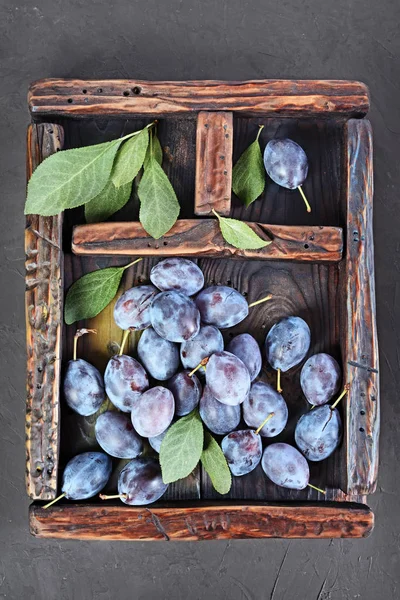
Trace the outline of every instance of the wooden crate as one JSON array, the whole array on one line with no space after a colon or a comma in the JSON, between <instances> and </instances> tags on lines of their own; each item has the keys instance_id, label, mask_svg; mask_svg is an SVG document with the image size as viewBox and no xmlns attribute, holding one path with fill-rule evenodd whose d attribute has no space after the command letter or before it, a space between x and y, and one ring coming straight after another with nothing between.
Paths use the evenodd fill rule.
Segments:
<instances>
[{"instance_id":1,"label":"wooden crate","mask_svg":"<svg viewBox=\"0 0 400 600\"><path fill-rule=\"evenodd\" d=\"M365 537L373 529L374 515L366 504L366 496L375 490L378 464L379 418L378 350L376 329L372 218L373 181L371 125L364 117L369 107L368 90L359 82L333 81L151 82L123 80L88 81L51 79L35 82L28 93L32 122L28 129L28 178L38 163L55 151L110 140L140 128L157 117L159 135L164 151L164 167L182 204L180 219L170 232L156 242L145 233L138 222L138 201L135 194L118 216L106 224L84 225L82 208L54 217L28 216L26 232L26 300L28 367L27 394L27 492L34 501L30 509L31 532L40 537L99 539L182 540L257 537ZM208 283L222 283L240 290L251 302L271 291L273 300L256 308L244 322L223 334L226 340L240 332L249 331L262 343L269 328L280 316L300 315L309 323L313 337L309 355L326 350L341 362L350 391L340 407L344 423L343 445L328 460L310 465L312 482L327 490L326 497L314 490L292 491L274 486L263 474L260 466L246 477L235 478L230 493L222 497L214 491L205 472L198 468L191 476L170 486L162 501L148 507L129 507L120 503L62 502L44 511L42 502L56 497L60 472L73 454L97 447L93 433L95 417L83 418L69 411L60 397L60 381L65 363L71 356L74 327L65 327L62 316L64 292L80 275L105 266L126 264L130 257L145 257L123 279L120 291L147 280L151 267L162 255L196 256ZM268 182L263 197L247 209L231 194L232 150L234 162L255 136L259 123L265 126L260 137L263 145L274 136L295 138L304 148L310 160L310 172L304 186L313 208L308 215L299 195ZM96 318L79 324L97 328L99 335L82 338L81 355L103 370L122 335L112 320L112 304ZM260 252L234 250L223 242L214 219L207 218L214 206L218 212L248 221L254 229L274 242ZM299 367L282 376L290 417L287 429L276 440L292 441L294 424L307 407L299 386ZM272 382L275 374L264 364L263 375ZM132 336L132 353L138 340Z\"/></svg>"}]
</instances>

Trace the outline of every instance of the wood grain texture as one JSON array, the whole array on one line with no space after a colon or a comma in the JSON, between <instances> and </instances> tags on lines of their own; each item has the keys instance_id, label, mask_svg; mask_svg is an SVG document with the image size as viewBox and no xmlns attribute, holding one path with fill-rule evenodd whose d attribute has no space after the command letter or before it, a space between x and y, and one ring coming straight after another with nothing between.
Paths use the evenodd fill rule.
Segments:
<instances>
[{"instance_id":1,"label":"wood grain texture","mask_svg":"<svg viewBox=\"0 0 400 600\"><path fill-rule=\"evenodd\" d=\"M211 215L213 209L222 215L229 217L231 206L232 168L233 134L233 118L232 113L222 112L209 112L203 111L198 114L196 144L196 170L194 211L197 216Z\"/></svg>"},{"instance_id":2,"label":"wood grain texture","mask_svg":"<svg viewBox=\"0 0 400 600\"><path fill-rule=\"evenodd\" d=\"M150 256L181 256L218 258L222 257L267 260L294 260L306 262L337 262L341 260L343 247L342 230L336 227L280 226L249 222L247 223L262 239L273 242L260 250L240 250L228 244L222 237L217 219L178 220L166 235L156 241L148 235L139 222L104 223L81 225L76 227L73 232L72 249L75 254L83 255Z\"/></svg>"},{"instance_id":3,"label":"wood grain texture","mask_svg":"<svg viewBox=\"0 0 400 600\"><path fill-rule=\"evenodd\" d=\"M110 115L162 115L183 114L195 111L232 111L245 115L305 117L314 115L325 116L363 117L369 109L368 89L365 84L355 81L315 80L267 80L241 81L162 81L118 80L43 79L32 83L28 96L29 107L33 116L56 115L68 115L77 117Z\"/></svg>"},{"instance_id":4,"label":"wood grain texture","mask_svg":"<svg viewBox=\"0 0 400 600\"><path fill-rule=\"evenodd\" d=\"M347 253L344 274L346 290L346 313L343 318L347 320L346 351L346 377L350 387L346 424L348 493L367 494L375 491L378 468L379 454L380 409L379 398L379 362L376 320L373 227L373 171L372 130L369 120L350 120L346 126L347 150Z\"/></svg>"},{"instance_id":5,"label":"wood grain texture","mask_svg":"<svg viewBox=\"0 0 400 600\"><path fill-rule=\"evenodd\" d=\"M231 505L222 503L217 506L201 506L183 507L179 505L163 508L150 507L105 506L100 504L66 504L52 507L47 510L33 504L30 509L30 528L33 535L46 538L113 540L131 540L188 541L222 539L265 538L364 538L370 534L374 525L374 516L368 507L349 503L316 505Z\"/></svg>"},{"instance_id":6,"label":"wood grain texture","mask_svg":"<svg viewBox=\"0 0 400 600\"><path fill-rule=\"evenodd\" d=\"M62 236L62 216L40 217L36 215L29 215L26 219L25 244L26 262L26 291L25 295L27 350L27 395L26 418L26 486L28 495L34 499L54 499L57 489L59 439L59 391L60 383L62 308L63 298L63 255L61 246ZM28 180L36 167L47 157L63 147L63 128L54 124L29 125L27 140L27 174Z\"/></svg>"}]
</instances>

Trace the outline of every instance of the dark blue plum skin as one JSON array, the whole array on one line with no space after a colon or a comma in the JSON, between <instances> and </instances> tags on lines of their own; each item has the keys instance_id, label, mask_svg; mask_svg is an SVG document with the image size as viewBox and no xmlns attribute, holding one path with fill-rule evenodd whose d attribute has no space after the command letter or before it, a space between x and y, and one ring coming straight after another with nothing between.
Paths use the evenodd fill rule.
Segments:
<instances>
[{"instance_id":1,"label":"dark blue plum skin","mask_svg":"<svg viewBox=\"0 0 400 600\"><path fill-rule=\"evenodd\" d=\"M341 376L341 370L336 360L331 356L325 353L321 353L313 356L308 359L302 368L300 378L301 387L308 402L312 405L323 405L330 401L340 388Z\"/></svg>"},{"instance_id":2,"label":"dark blue plum skin","mask_svg":"<svg viewBox=\"0 0 400 600\"><path fill-rule=\"evenodd\" d=\"M200 401L199 411L201 419L211 432L218 435L225 435L235 430L239 424L241 416L241 412L240 405L231 406L220 402L214 398L210 391L208 386L206 385L203 390L203 394Z\"/></svg>"},{"instance_id":3,"label":"dark blue plum skin","mask_svg":"<svg viewBox=\"0 0 400 600\"><path fill-rule=\"evenodd\" d=\"M118 481L118 493L122 495L126 495L126 497L121 497L122 502L129 505L135 505L137 506L150 504L158 500L164 494L169 485L162 482L161 469L158 460L148 457L145 458L138 458L134 459L127 464L121 472Z\"/></svg>"},{"instance_id":4,"label":"dark blue plum skin","mask_svg":"<svg viewBox=\"0 0 400 600\"><path fill-rule=\"evenodd\" d=\"M101 448L108 454L116 458L127 459L135 458L141 454L143 450L143 444L141 439L136 433L128 416L114 411L107 411L100 415L97 419L95 426L95 433L96 439Z\"/></svg>"},{"instance_id":5,"label":"dark blue plum skin","mask_svg":"<svg viewBox=\"0 0 400 600\"><path fill-rule=\"evenodd\" d=\"M153 285L145 285L141 286L137 286L127 290L118 300L115 305L113 313L115 322L117 326L124 330L130 329L136 331L144 330L151 325L150 312L151 303L153 299L159 292Z\"/></svg>"},{"instance_id":6,"label":"dark blue plum skin","mask_svg":"<svg viewBox=\"0 0 400 600\"><path fill-rule=\"evenodd\" d=\"M250 375L244 363L237 357L229 352L224 351L215 353L210 357L206 367L206 382L212 395L219 401L225 404L233 405L237 405L243 402L248 395L250 388Z\"/></svg>"},{"instance_id":7,"label":"dark blue plum skin","mask_svg":"<svg viewBox=\"0 0 400 600\"><path fill-rule=\"evenodd\" d=\"M223 351L224 347L224 341L221 333L215 326L209 325L201 325L198 335L190 341L181 343L180 354L182 364L185 369L193 369L205 358L211 356L212 353ZM201 373L205 372L204 366L198 371Z\"/></svg>"},{"instance_id":8,"label":"dark blue plum skin","mask_svg":"<svg viewBox=\"0 0 400 600\"><path fill-rule=\"evenodd\" d=\"M221 447L226 459L231 472L235 476L242 476L254 470L260 462L262 454L262 448L261 437L252 430L239 430L231 433L224 437L221 443Z\"/></svg>"},{"instance_id":9,"label":"dark blue plum skin","mask_svg":"<svg viewBox=\"0 0 400 600\"><path fill-rule=\"evenodd\" d=\"M295 429L295 441L297 446L308 460L315 462L323 460L330 456L340 444L342 433L342 425L339 413L336 408L333 411L329 405L323 405L311 410L300 418Z\"/></svg>"},{"instance_id":10,"label":"dark blue plum skin","mask_svg":"<svg viewBox=\"0 0 400 600\"><path fill-rule=\"evenodd\" d=\"M107 365L104 377L106 392L109 399L117 408L123 412L130 412L136 400L140 397L141 393L149 387L149 380L146 372L140 363L132 357L125 355L116 355L110 359Z\"/></svg>"},{"instance_id":11,"label":"dark blue plum skin","mask_svg":"<svg viewBox=\"0 0 400 600\"><path fill-rule=\"evenodd\" d=\"M152 268L150 275L150 279L157 288L162 291L168 291L172 290L180 292L188 296L192 296L201 290L204 285L204 277L202 271L194 262L184 258L173 257L162 260Z\"/></svg>"},{"instance_id":12,"label":"dark blue plum skin","mask_svg":"<svg viewBox=\"0 0 400 600\"><path fill-rule=\"evenodd\" d=\"M308 162L307 157L303 149L295 142L289 139L275 139L268 142L264 152L264 166L269 176L274 182L283 187L289 189L294 189L303 184L308 174Z\"/></svg>"},{"instance_id":13,"label":"dark blue plum skin","mask_svg":"<svg viewBox=\"0 0 400 600\"><path fill-rule=\"evenodd\" d=\"M211 286L201 291L197 296L195 301L201 315L201 319L203 323L210 324L223 329L232 327L245 319L249 313L248 304L245 298L235 289L225 286Z\"/></svg>"},{"instance_id":14,"label":"dark blue plum skin","mask_svg":"<svg viewBox=\"0 0 400 600\"><path fill-rule=\"evenodd\" d=\"M227 349L230 352L240 358L247 368L249 372L251 381L254 381L261 371L262 363L262 358L260 349L258 344L254 337L247 333L236 335L229 343Z\"/></svg>"},{"instance_id":15,"label":"dark blue plum skin","mask_svg":"<svg viewBox=\"0 0 400 600\"><path fill-rule=\"evenodd\" d=\"M271 481L277 485L288 489L301 490L308 486L309 480L309 467L307 461L297 449L285 443L275 443L266 447L263 455L261 464L264 472Z\"/></svg>"},{"instance_id":16,"label":"dark blue plum skin","mask_svg":"<svg viewBox=\"0 0 400 600\"><path fill-rule=\"evenodd\" d=\"M187 296L179 292L173 291L169 291L158 294L153 300L150 311L152 325L155 331L163 338L171 342L184 342L192 339L199 333L200 327L200 314L194 302Z\"/></svg>"},{"instance_id":17,"label":"dark blue plum skin","mask_svg":"<svg viewBox=\"0 0 400 600\"><path fill-rule=\"evenodd\" d=\"M273 369L279 369L284 372L299 364L305 357L309 349L311 339L310 330L306 322L299 317L290 316L282 319L273 326L267 335L265 343L266 357Z\"/></svg>"},{"instance_id":18,"label":"dark blue plum skin","mask_svg":"<svg viewBox=\"0 0 400 600\"><path fill-rule=\"evenodd\" d=\"M251 386L249 396L243 403L243 414L244 420L248 426L253 427L257 429L268 416L269 414L274 413L274 415L263 427L259 432L261 436L268 437L273 437L279 435L286 426L288 418L288 409L286 403L281 394L280 394L268 384L263 382L256 382Z\"/></svg>"},{"instance_id":19,"label":"dark blue plum skin","mask_svg":"<svg viewBox=\"0 0 400 600\"><path fill-rule=\"evenodd\" d=\"M171 391L164 387L160 386L156 386L146 391L137 399L132 408L131 417L133 426L138 433L143 437L154 437L159 435L166 430L171 423L174 415L175 407L174 397Z\"/></svg>"},{"instance_id":20,"label":"dark blue plum skin","mask_svg":"<svg viewBox=\"0 0 400 600\"><path fill-rule=\"evenodd\" d=\"M158 453L160 452L161 444L169 429L173 423L171 423L171 425L167 427L167 429L163 432L157 436L152 437L148 438L149 443L152 448Z\"/></svg>"},{"instance_id":21,"label":"dark blue plum skin","mask_svg":"<svg viewBox=\"0 0 400 600\"><path fill-rule=\"evenodd\" d=\"M68 499L77 500L82 500L90 498L99 493L107 483L112 471L112 462L110 457L101 452L86 452L76 456L69 461L64 469L62 487L62 491Z\"/></svg>"},{"instance_id":22,"label":"dark blue plum skin","mask_svg":"<svg viewBox=\"0 0 400 600\"><path fill-rule=\"evenodd\" d=\"M141 361L151 376L155 379L162 381L170 379L176 372L179 366L179 352L178 347L175 343L165 340L156 333L152 327L144 331L141 336L138 345L138 355Z\"/></svg>"},{"instance_id":23,"label":"dark blue plum skin","mask_svg":"<svg viewBox=\"0 0 400 600\"><path fill-rule=\"evenodd\" d=\"M64 380L63 389L66 402L71 409L83 416L88 416L96 413L105 399L105 392L103 379L98 369L83 359L78 359L69 361Z\"/></svg>"},{"instance_id":24,"label":"dark blue plum skin","mask_svg":"<svg viewBox=\"0 0 400 600\"><path fill-rule=\"evenodd\" d=\"M177 416L184 416L188 414L198 406L202 391L202 387L198 378L193 374L190 378L188 375L189 371L183 371L176 374L168 381L167 386L174 396L175 402L175 412Z\"/></svg>"}]
</instances>

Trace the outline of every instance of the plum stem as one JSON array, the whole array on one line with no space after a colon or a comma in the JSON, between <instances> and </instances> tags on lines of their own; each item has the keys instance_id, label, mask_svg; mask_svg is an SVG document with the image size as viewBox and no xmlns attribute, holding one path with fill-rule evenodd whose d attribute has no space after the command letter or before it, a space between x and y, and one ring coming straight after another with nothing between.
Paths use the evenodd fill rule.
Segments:
<instances>
[{"instance_id":1,"label":"plum stem","mask_svg":"<svg viewBox=\"0 0 400 600\"><path fill-rule=\"evenodd\" d=\"M158 120L154 120L154 121L147 125L142 129L131 133L126 135L123 137L118 139L119 142L124 141L124 140L135 136L135 135L139 135L144 129L149 129L156 125L157 121Z\"/></svg>"},{"instance_id":2,"label":"plum stem","mask_svg":"<svg viewBox=\"0 0 400 600\"><path fill-rule=\"evenodd\" d=\"M349 389L349 384L346 384L341 394L340 395L331 407L330 407L332 411L336 408L337 405L344 396L345 396Z\"/></svg>"},{"instance_id":3,"label":"plum stem","mask_svg":"<svg viewBox=\"0 0 400 600\"><path fill-rule=\"evenodd\" d=\"M209 360L209 357L207 357L203 359L202 360L188 375L190 377L191 377L203 366L205 367L207 364Z\"/></svg>"},{"instance_id":4,"label":"plum stem","mask_svg":"<svg viewBox=\"0 0 400 600\"><path fill-rule=\"evenodd\" d=\"M257 134L256 141L258 141L261 133L264 127L264 125L259 125L259 130Z\"/></svg>"},{"instance_id":5,"label":"plum stem","mask_svg":"<svg viewBox=\"0 0 400 600\"><path fill-rule=\"evenodd\" d=\"M139 258L135 260L127 265L121 268L123 268L123 270L125 270L134 265L143 260L143 258Z\"/></svg>"},{"instance_id":6,"label":"plum stem","mask_svg":"<svg viewBox=\"0 0 400 600\"><path fill-rule=\"evenodd\" d=\"M125 349L126 342L130 333L130 329L128 329L124 331L119 353L120 356L123 355L124 347Z\"/></svg>"},{"instance_id":7,"label":"plum stem","mask_svg":"<svg viewBox=\"0 0 400 600\"><path fill-rule=\"evenodd\" d=\"M77 330L74 337L73 352L73 360L76 361L77 359L77 347L78 339L84 335L90 333L92 333L97 334L97 330L93 329L89 329L83 328Z\"/></svg>"},{"instance_id":8,"label":"plum stem","mask_svg":"<svg viewBox=\"0 0 400 600\"><path fill-rule=\"evenodd\" d=\"M248 305L249 307L250 308L272 299L272 295L270 294L267 295L267 296L261 299L251 303Z\"/></svg>"},{"instance_id":9,"label":"plum stem","mask_svg":"<svg viewBox=\"0 0 400 600\"><path fill-rule=\"evenodd\" d=\"M111 495L99 494L99 498L102 500L118 499L125 498L125 499L127 498L127 494L119 494Z\"/></svg>"},{"instance_id":10,"label":"plum stem","mask_svg":"<svg viewBox=\"0 0 400 600\"><path fill-rule=\"evenodd\" d=\"M311 213L311 207L305 195L303 190L302 189L301 184L300 186L299 184L298 189L305 203L307 210L308 213Z\"/></svg>"},{"instance_id":11,"label":"plum stem","mask_svg":"<svg viewBox=\"0 0 400 600\"><path fill-rule=\"evenodd\" d=\"M281 385L281 369L278 368L277 371L277 390L280 394L283 391Z\"/></svg>"},{"instance_id":12,"label":"plum stem","mask_svg":"<svg viewBox=\"0 0 400 600\"><path fill-rule=\"evenodd\" d=\"M311 488L325 495L326 493L327 492L313 485L308 483L307 485Z\"/></svg>"},{"instance_id":13,"label":"plum stem","mask_svg":"<svg viewBox=\"0 0 400 600\"><path fill-rule=\"evenodd\" d=\"M259 434L259 433L261 430L265 425L275 414L274 412L273 412L268 415L268 416L257 429L256 428L255 434Z\"/></svg>"},{"instance_id":14,"label":"plum stem","mask_svg":"<svg viewBox=\"0 0 400 600\"><path fill-rule=\"evenodd\" d=\"M55 499L50 502L43 507L45 509L47 509L54 504L66 496L66 493L63 493Z\"/></svg>"}]
</instances>

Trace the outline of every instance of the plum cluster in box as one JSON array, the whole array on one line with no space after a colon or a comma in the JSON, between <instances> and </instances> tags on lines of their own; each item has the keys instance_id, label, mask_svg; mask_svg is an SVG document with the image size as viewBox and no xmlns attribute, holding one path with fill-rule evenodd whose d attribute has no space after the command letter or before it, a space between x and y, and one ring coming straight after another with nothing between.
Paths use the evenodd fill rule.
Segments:
<instances>
[{"instance_id":1,"label":"plum cluster in box","mask_svg":"<svg viewBox=\"0 0 400 600\"><path fill-rule=\"evenodd\" d=\"M281 386L281 374L300 364L309 352L311 336L307 323L298 316L289 316L278 321L268 332L262 351L253 336L247 332L233 337L225 349L221 330L237 325L261 302L270 299L269 295L250 305L236 289L218 285L204 288L204 275L193 261L181 258L168 258L158 263L150 273L151 284L137 286L125 292L114 306L114 320L124 333L119 354L110 358L103 376L92 364L77 357L77 339L91 330L79 330L75 337L74 355L67 368L64 381L64 397L70 408L81 415L88 416L99 412L95 427L96 439L103 452L89 452L73 457L64 470L62 495L69 499L80 500L92 497L102 490L110 478L112 467L111 457L130 460L119 474L117 496L128 505L145 505L158 500L167 489L157 456L167 433L178 419L197 410L205 427L214 435L223 436L220 445L232 475L243 476L251 472L260 463L265 474L274 484L299 491L309 485L309 461L320 461L331 455L340 443L342 432L341 420L336 405L346 390L332 406L327 403L337 394L341 384L341 370L334 357L321 353L310 357L302 367L300 378L301 387L311 409L299 419L295 431L296 448L286 443L268 443L285 429L288 419L288 409ZM138 359L123 353L130 331L142 331L137 350ZM277 375L276 390L260 376L264 356ZM114 408L105 412L98 411L107 396Z\"/></svg>"}]
</instances>

